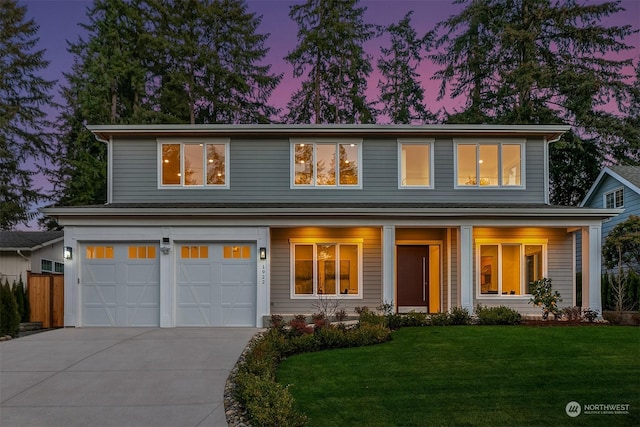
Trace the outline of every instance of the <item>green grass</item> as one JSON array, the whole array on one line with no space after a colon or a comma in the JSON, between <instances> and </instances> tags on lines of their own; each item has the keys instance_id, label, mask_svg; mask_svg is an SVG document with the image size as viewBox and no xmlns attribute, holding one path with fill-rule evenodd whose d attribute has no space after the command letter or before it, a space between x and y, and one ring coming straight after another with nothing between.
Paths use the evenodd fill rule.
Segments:
<instances>
[{"instance_id":1,"label":"green grass","mask_svg":"<svg viewBox=\"0 0 640 427\"><path fill-rule=\"evenodd\" d=\"M298 408L309 416L311 426L605 426L623 426L640 425L640 328L599 326L567 327L460 326L444 327L405 328L393 333L392 341L376 346L325 351L298 355L283 361L278 371L278 382L289 384ZM629 415L581 415L571 419L565 412L566 404L572 401L587 404L629 404Z\"/></svg>"}]
</instances>

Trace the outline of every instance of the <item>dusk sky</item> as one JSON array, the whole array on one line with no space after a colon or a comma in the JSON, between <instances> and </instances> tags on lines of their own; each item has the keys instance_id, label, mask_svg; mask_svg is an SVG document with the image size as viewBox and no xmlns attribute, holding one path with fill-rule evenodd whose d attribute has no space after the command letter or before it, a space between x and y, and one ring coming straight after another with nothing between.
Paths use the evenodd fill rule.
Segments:
<instances>
[{"instance_id":1,"label":"dusk sky","mask_svg":"<svg viewBox=\"0 0 640 427\"><path fill-rule=\"evenodd\" d=\"M73 58L67 51L67 41L77 41L78 37L86 33L78 24L89 22L85 12L92 2L88 0L19 0L19 3L27 6L27 18L33 18L40 28L38 34L40 41L37 48L46 50L45 58L51 62L48 68L43 74L46 78L58 81L58 86L65 83L62 74L70 69ZM278 88L273 92L271 103L279 107L285 107L291 93L299 84L292 79L292 66L283 60L284 56L295 48L297 27L288 16L290 6L304 1L272 0L247 0L248 10L264 17L258 32L271 34L266 44L271 49L264 62L272 65L272 71L277 74L283 73L283 79ZM367 22L383 25L397 22L410 10L415 11L411 22L420 36L430 30L439 22L458 12L462 6L453 4L453 0L363 0L360 4L368 9L365 16ZM420 69L428 109L435 111L444 106L450 111L465 101L461 99L454 102L447 99L436 101L439 82L430 80L435 68L426 59ZM640 28L640 0L623 0L622 5L627 11L619 13L607 22L608 25L630 25L635 29ZM635 49L622 53L617 59L633 58L634 62L640 59L640 33L626 40L627 44L633 45ZM366 43L365 49L372 55L372 65L378 59L380 46L387 46L387 39L379 38ZM372 101L377 91L377 74L370 78L368 95ZM48 183L39 176L36 185L48 191ZM56 101L62 101L58 94L56 89Z\"/></svg>"}]
</instances>

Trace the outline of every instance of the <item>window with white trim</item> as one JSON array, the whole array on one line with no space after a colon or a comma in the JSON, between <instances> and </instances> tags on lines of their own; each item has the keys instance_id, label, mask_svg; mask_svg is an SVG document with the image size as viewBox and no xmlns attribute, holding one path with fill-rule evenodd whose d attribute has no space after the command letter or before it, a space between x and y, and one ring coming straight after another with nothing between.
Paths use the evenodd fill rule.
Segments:
<instances>
[{"instance_id":1,"label":"window with white trim","mask_svg":"<svg viewBox=\"0 0 640 427\"><path fill-rule=\"evenodd\" d=\"M164 139L160 140L158 145L160 164L158 169L160 188L228 188L229 152L229 139L190 140L180 140Z\"/></svg>"},{"instance_id":2,"label":"window with white trim","mask_svg":"<svg viewBox=\"0 0 640 427\"><path fill-rule=\"evenodd\" d=\"M361 270L362 242L354 240L342 241L338 240L313 242L308 240L291 240L291 296L297 298L325 296L336 297L356 297L361 298L361 279L362 275Z\"/></svg>"},{"instance_id":3,"label":"window with white trim","mask_svg":"<svg viewBox=\"0 0 640 427\"><path fill-rule=\"evenodd\" d=\"M41 259L41 272L53 272L53 261L51 260L45 259Z\"/></svg>"},{"instance_id":4,"label":"window with white trim","mask_svg":"<svg viewBox=\"0 0 640 427\"><path fill-rule=\"evenodd\" d=\"M54 262L54 273L63 274L64 274L64 263L58 262Z\"/></svg>"},{"instance_id":5,"label":"window with white trim","mask_svg":"<svg viewBox=\"0 0 640 427\"><path fill-rule=\"evenodd\" d=\"M399 183L399 188L433 188L433 140L398 139Z\"/></svg>"},{"instance_id":6,"label":"window with white trim","mask_svg":"<svg viewBox=\"0 0 640 427\"><path fill-rule=\"evenodd\" d=\"M624 207L624 191L623 187L616 189L611 191L604 194L604 202L605 208L620 208Z\"/></svg>"},{"instance_id":7,"label":"window with white trim","mask_svg":"<svg viewBox=\"0 0 640 427\"><path fill-rule=\"evenodd\" d=\"M536 281L546 276L547 249L546 241L511 242L485 240L477 243L476 248L476 282L478 286L478 297L519 296L530 294L530 286Z\"/></svg>"},{"instance_id":8,"label":"window with white trim","mask_svg":"<svg viewBox=\"0 0 640 427\"><path fill-rule=\"evenodd\" d=\"M291 143L291 166L292 188L361 188L361 140L347 140L343 139L337 140L321 139L323 140L296 140Z\"/></svg>"},{"instance_id":9,"label":"window with white trim","mask_svg":"<svg viewBox=\"0 0 640 427\"><path fill-rule=\"evenodd\" d=\"M525 182L524 175L524 142L512 141L506 142L484 141L479 142L458 140L455 144L456 173L455 184L457 188L477 187L482 188L512 188L523 187Z\"/></svg>"}]
</instances>

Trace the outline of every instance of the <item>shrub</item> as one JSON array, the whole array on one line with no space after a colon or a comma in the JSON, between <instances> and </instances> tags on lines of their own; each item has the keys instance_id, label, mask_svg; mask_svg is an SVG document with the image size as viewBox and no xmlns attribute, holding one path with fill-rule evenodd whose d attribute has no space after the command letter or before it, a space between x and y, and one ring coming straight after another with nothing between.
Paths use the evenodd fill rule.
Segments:
<instances>
[{"instance_id":1,"label":"shrub","mask_svg":"<svg viewBox=\"0 0 640 427\"><path fill-rule=\"evenodd\" d=\"M471 323L471 316L468 311L464 308L460 307L454 307L450 309L450 314L449 316L451 325L467 325Z\"/></svg>"},{"instance_id":2,"label":"shrub","mask_svg":"<svg viewBox=\"0 0 640 427\"><path fill-rule=\"evenodd\" d=\"M438 313L432 314L430 319L431 325L436 326L446 326L451 325L450 315L446 312L441 312L443 313Z\"/></svg>"},{"instance_id":3,"label":"shrub","mask_svg":"<svg viewBox=\"0 0 640 427\"><path fill-rule=\"evenodd\" d=\"M385 342L391 339L391 335L390 330L382 325L366 324L360 324L357 328L347 331L350 347L355 347L371 345Z\"/></svg>"},{"instance_id":4,"label":"shrub","mask_svg":"<svg viewBox=\"0 0 640 427\"><path fill-rule=\"evenodd\" d=\"M428 318L426 313L411 311L405 315L401 325L406 326L423 326L428 325Z\"/></svg>"},{"instance_id":5,"label":"shrub","mask_svg":"<svg viewBox=\"0 0 640 427\"><path fill-rule=\"evenodd\" d=\"M404 326L405 326L403 316L397 313L390 313L385 316L386 324L386 326L392 330L396 330Z\"/></svg>"},{"instance_id":6,"label":"shrub","mask_svg":"<svg viewBox=\"0 0 640 427\"><path fill-rule=\"evenodd\" d=\"M313 331L311 327L308 326L306 316L302 315L295 315L294 318L289 321L289 334L292 336L298 336L311 333Z\"/></svg>"},{"instance_id":7,"label":"shrub","mask_svg":"<svg viewBox=\"0 0 640 427\"><path fill-rule=\"evenodd\" d=\"M288 388L267 377L258 375L252 375L245 372L237 374L236 381L236 387L241 391L237 396L240 401L245 405L251 425L258 426L300 426L306 424L306 417L294 408L294 400Z\"/></svg>"},{"instance_id":8,"label":"shrub","mask_svg":"<svg viewBox=\"0 0 640 427\"><path fill-rule=\"evenodd\" d=\"M359 324L383 325L385 324L385 316L375 313L369 310L365 305L364 307L356 307L355 310L359 317Z\"/></svg>"},{"instance_id":9,"label":"shrub","mask_svg":"<svg viewBox=\"0 0 640 427\"><path fill-rule=\"evenodd\" d=\"M481 325L515 325L521 323L521 315L516 311L509 307L504 306L492 307L485 307L479 304L476 309L476 314Z\"/></svg>"},{"instance_id":10,"label":"shrub","mask_svg":"<svg viewBox=\"0 0 640 427\"><path fill-rule=\"evenodd\" d=\"M569 321L578 321L582 319L582 311L580 307L575 306L573 307L567 307L562 310L562 313L565 318Z\"/></svg>"},{"instance_id":11,"label":"shrub","mask_svg":"<svg viewBox=\"0 0 640 427\"><path fill-rule=\"evenodd\" d=\"M0 285L0 335L9 335L14 337L18 335L20 320L20 316L18 312L18 309L15 298L7 280L4 285Z\"/></svg>"},{"instance_id":12,"label":"shrub","mask_svg":"<svg viewBox=\"0 0 640 427\"><path fill-rule=\"evenodd\" d=\"M586 308L583 313L585 318L590 322L593 322L598 316L598 310L590 309L591 308Z\"/></svg>"},{"instance_id":13,"label":"shrub","mask_svg":"<svg viewBox=\"0 0 640 427\"><path fill-rule=\"evenodd\" d=\"M562 299L558 291L556 290L552 290L552 280L547 278L543 278L534 282L531 287L532 298L530 298L529 303L542 307L543 313L543 319L546 320L549 314L553 314L556 318L560 317L561 313L557 305Z\"/></svg>"}]
</instances>

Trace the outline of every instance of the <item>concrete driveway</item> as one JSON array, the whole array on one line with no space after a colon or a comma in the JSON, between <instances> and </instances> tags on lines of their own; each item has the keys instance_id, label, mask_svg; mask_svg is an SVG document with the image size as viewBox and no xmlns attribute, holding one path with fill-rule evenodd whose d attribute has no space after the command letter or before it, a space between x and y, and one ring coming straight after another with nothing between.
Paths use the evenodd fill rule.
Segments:
<instances>
[{"instance_id":1,"label":"concrete driveway","mask_svg":"<svg viewBox=\"0 0 640 427\"><path fill-rule=\"evenodd\" d=\"M67 328L42 333L0 343L0 426L226 426L223 399L225 380L249 340L259 330L250 328Z\"/></svg>"}]
</instances>

